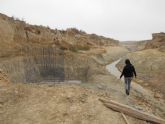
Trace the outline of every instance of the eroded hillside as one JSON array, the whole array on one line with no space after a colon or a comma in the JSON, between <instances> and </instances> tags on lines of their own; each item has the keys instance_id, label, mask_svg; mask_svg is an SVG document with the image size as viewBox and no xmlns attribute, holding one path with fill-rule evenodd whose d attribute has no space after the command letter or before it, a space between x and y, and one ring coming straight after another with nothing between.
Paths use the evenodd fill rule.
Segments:
<instances>
[{"instance_id":1,"label":"eroded hillside","mask_svg":"<svg viewBox=\"0 0 165 124\"><path fill-rule=\"evenodd\" d=\"M109 38L107 38L93 34L88 34L82 31L80 31L74 28L67 29L65 32L64 30L50 29L49 27L30 25L22 21L16 20L14 18L8 17L2 14L0 16L0 61L0 68L9 75L9 78L14 82L37 82L42 80L51 78L51 76L56 74L62 78L60 79L73 80L78 80L87 81L90 76L96 74L105 73L103 65L100 65L92 56L101 56L101 54L106 53L105 47L115 47L119 46L119 41ZM120 54L125 54L126 50L125 52L121 51ZM113 58L111 58L107 61L113 61ZM107 63L105 60L103 64ZM59 70L56 72L53 70Z\"/></svg>"}]
</instances>

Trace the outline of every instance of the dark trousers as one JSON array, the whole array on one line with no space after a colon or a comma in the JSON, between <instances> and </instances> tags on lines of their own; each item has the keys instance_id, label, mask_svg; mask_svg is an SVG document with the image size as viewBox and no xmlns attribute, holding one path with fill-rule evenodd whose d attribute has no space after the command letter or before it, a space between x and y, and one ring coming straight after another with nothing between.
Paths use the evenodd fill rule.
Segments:
<instances>
[{"instance_id":1,"label":"dark trousers","mask_svg":"<svg viewBox=\"0 0 165 124\"><path fill-rule=\"evenodd\" d=\"M130 89L130 88L132 77L126 77L124 78L125 82L125 91L126 89L129 93Z\"/></svg>"}]
</instances>

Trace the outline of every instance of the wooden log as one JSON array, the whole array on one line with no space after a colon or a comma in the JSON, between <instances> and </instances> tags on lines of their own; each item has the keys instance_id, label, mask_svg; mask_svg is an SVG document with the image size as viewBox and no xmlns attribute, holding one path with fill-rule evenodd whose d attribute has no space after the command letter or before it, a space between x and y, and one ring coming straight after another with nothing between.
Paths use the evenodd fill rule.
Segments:
<instances>
[{"instance_id":1,"label":"wooden log","mask_svg":"<svg viewBox=\"0 0 165 124\"><path fill-rule=\"evenodd\" d=\"M160 124L165 124L165 120L150 114L137 110L129 106L116 102L111 100L99 99L105 106L112 109L113 110L123 113L138 119L146 121L155 123Z\"/></svg>"}]
</instances>

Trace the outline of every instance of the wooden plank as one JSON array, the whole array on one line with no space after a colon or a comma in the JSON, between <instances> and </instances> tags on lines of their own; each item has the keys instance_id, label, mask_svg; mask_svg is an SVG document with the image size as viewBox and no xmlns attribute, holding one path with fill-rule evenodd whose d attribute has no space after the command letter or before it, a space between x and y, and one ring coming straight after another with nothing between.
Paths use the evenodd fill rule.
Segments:
<instances>
[{"instance_id":1,"label":"wooden plank","mask_svg":"<svg viewBox=\"0 0 165 124\"><path fill-rule=\"evenodd\" d=\"M152 122L159 124L165 124L165 120L150 114L137 110L129 106L116 102L111 100L99 99L105 106L112 109L113 110L123 113L136 118L138 119L147 121Z\"/></svg>"},{"instance_id":2,"label":"wooden plank","mask_svg":"<svg viewBox=\"0 0 165 124\"><path fill-rule=\"evenodd\" d=\"M129 123L126 117L122 112L121 114L124 119L126 123L126 124L130 124Z\"/></svg>"}]
</instances>

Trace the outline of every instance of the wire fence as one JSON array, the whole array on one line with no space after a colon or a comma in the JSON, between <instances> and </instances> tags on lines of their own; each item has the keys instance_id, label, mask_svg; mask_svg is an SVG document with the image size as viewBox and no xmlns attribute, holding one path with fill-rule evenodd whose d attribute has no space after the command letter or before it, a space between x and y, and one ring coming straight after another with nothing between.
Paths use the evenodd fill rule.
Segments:
<instances>
[{"instance_id":1,"label":"wire fence","mask_svg":"<svg viewBox=\"0 0 165 124\"><path fill-rule=\"evenodd\" d=\"M65 80L64 65L64 51L55 47L36 48L34 48L26 47L26 48L22 50L22 53L24 57L23 61L24 63L25 68L26 82L38 82L42 80L53 81L61 81Z\"/></svg>"}]
</instances>

